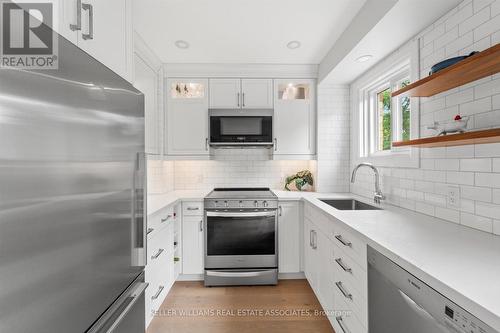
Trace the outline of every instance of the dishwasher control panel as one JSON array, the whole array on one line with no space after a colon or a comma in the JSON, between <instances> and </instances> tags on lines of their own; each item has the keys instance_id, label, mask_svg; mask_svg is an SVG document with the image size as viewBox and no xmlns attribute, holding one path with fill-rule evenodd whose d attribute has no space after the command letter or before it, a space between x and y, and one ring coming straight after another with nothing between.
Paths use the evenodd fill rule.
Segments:
<instances>
[{"instance_id":1,"label":"dishwasher control panel","mask_svg":"<svg viewBox=\"0 0 500 333\"><path fill-rule=\"evenodd\" d=\"M448 327L456 330L456 332L465 333L495 333L488 328L479 320L464 310L456 306L450 304L445 306L444 312L445 316L445 321Z\"/></svg>"}]
</instances>

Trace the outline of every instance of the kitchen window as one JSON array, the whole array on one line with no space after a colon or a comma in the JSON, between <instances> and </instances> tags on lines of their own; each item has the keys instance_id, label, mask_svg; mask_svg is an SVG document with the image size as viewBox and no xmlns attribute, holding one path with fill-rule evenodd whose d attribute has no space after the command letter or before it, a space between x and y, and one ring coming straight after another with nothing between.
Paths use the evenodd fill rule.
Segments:
<instances>
[{"instance_id":1,"label":"kitchen window","mask_svg":"<svg viewBox=\"0 0 500 333\"><path fill-rule=\"evenodd\" d=\"M358 150L357 162L369 162L381 166L402 166L409 167L418 166L418 151L412 148L396 148L391 145L396 141L405 141L419 137L419 100L403 95L392 97L393 92L405 87L418 78L418 49L415 49L415 55L407 51L405 55L398 54L398 58L393 61L387 61L375 66L375 68L352 85L352 94L359 97L353 97L354 123L360 124L358 134L353 139Z\"/></svg>"}]
</instances>

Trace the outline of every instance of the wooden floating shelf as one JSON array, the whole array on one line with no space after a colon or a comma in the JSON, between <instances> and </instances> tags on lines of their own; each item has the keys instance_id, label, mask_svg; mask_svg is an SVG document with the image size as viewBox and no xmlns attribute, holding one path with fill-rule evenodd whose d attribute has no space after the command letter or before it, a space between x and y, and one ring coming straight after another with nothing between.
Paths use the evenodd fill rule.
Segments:
<instances>
[{"instance_id":1,"label":"wooden floating shelf","mask_svg":"<svg viewBox=\"0 0 500 333\"><path fill-rule=\"evenodd\" d=\"M418 147L441 147L456 146L478 144L496 143L500 141L500 128L496 129L485 130L477 131L473 131L459 134L441 135L443 136L425 138L407 141L393 142L393 147L405 147L409 146Z\"/></svg>"},{"instance_id":2,"label":"wooden floating shelf","mask_svg":"<svg viewBox=\"0 0 500 333\"><path fill-rule=\"evenodd\" d=\"M418 81L392 93L392 97L404 94L410 97L428 97L463 85L471 82L500 72L500 43L492 47L474 55L460 62Z\"/></svg>"}]
</instances>

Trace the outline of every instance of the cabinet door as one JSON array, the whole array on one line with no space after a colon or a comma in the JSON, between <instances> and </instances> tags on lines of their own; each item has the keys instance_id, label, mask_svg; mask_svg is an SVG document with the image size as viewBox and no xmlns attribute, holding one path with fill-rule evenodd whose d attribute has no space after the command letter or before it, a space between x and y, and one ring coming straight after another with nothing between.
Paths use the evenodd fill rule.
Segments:
<instances>
[{"instance_id":1,"label":"cabinet door","mask_svg":"<svg viewBox=\"0 0 500 333\"><path fill-rule=\"evenodd\" d=\"M280 203L279 207L278 218L279 262L279 273L293 273L300 272L300 246L298 246L300 239L300 204L297 202L291 202L287 203Z\"/></svg>"},{"instance_id":2,"label":"cabinet door","mask_svg":"<svg viewBox=\"0 0 500 333\"><path fill-rule=\"evenodd\" d=\"M134 86L144 94L145 98L145 152L151 154L160 154L160 116L158 106L158 80L156 71L145 62L137 53L135 56L135 75Z\"/></svg>"},{"instance_id":3,"label":"cabinet door","mask_svg":"<svg viewBox=\"0 0 500 333\"><path fill-rule=\"evenodd\" d=\"M208 143L208 101L207 92L208 80L185 80L169 79L167 82L167 127L167 155L204 155L208 156L209 152Z\"/></svg>"},{"instance_id":4,"label":"cabinet door","mask_svg":"<svg viewBox=\"0 0 500 333\"><path fill-rule=\"evenodd\" d=\"M80 29L79 24L79 12L78 6L79 0L67 0L58 2L59 10L59 26L54 29L61 35L70 41L74 44L77 45L78 34ZM80 16L80 25L81 23L81 14Z\"/></svg>"},{"instance_id":5,"label":"cabinet door","mask_svg":"<svg viewBox=\"0 0 500 333\"><path fill-rule=\"evenodd\" d=\"M183 249L183 274L202 274L204 270L203 261L204 254L203 225L203 216L195 216L193 217L184 217L183 220L182 245Z\"/></svg>"},{"instance_id":6,"label":"cabinet door","mask_svg":"<svg viewBox=\"0 0 500 333\"><path fill-rule=\"evenodd\" d=\"M286 80L275 80L275 108L274 127L276 143L275 150L275 155L316 155L316 140L315 135L316 131L315 84L315 80L288 81Z\"/></svg>"},{"instance_id":7,"label":"cabinet door","mask_svg":"<svg viewBox=\"0 0 500 333\"><path fill-rule=\"evenodd\" d=\"M317 288L317 295L324 310L334 310L334 271L333 264L334 260L333 253L333 245L330 239L322 232L318 230L317 235L317 262L321 264L317 267L318 271Z\"/></svg>"},{"instance_id":8,"label":"cabinet door","mask_svg":"<svg viewBox=\"0 0 500 333\"><path fill-rule=\"evenodd\" d=\"M316 290L317 284L317 269L318 271L317 262L317 246L315 245L317 240L317 229L313 223L308 219L306 218L304 222L304 262L305 274L308 281L313 290Z\"/></svg>"},{"instance_id":9,"label":"cabinet door","mask_svg":"<svg viewBox=\"0 0 500 333\"><path fill-rule=\"evenodd\" d=\"M242 99L241 104L243 109L273 109L273 79L243 79L241 83L242 87Z\"/></svg>"},{"instance_id":10,"label":"cabinet door","mask_svg":"<svg viewBox=\"0 0 500 333\"><path fill-rule=\"evenodd\" d=\"M132 19L131 10L131 0L82 0L82 31L79 32L78 46L115 72L128 80L132 81L131 72L133 64L133 47L132 43L133 37Z\"/></svg>"},{"instance_id":11,"label":"cabinet door","mask_svg":"<svg viewBox=\"0 0 500 333\"><path fill-rule=\"evenodd\" d=\"M242 98L241 91L241 79L210 79L210 108L217 109L234 109L241 108L241 102Z\"/></svg>"}]
</instances>

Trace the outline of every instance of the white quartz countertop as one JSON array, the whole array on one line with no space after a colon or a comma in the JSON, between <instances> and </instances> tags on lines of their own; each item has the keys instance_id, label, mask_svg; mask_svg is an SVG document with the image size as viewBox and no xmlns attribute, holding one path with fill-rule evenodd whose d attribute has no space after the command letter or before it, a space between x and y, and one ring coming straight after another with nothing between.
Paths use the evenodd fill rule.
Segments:
<instances>
[{"instance_id":1,"label":"white quartz countertop","mask_svg":"<svg viewBox=\"0 0 500 333\"><path fill-rule=\"evenodd\" d=\"M369 245L386 256L495 329L500 331L500 237L418 213L388 205L382 205L383 210L355 211L340 211L324 203L319 199L338 198L354 198L371 204L368 199L347 193L343 194L303 192L292 192L273 190L280 200L303 200L315 206L340 221L363 238ZM168 194L148 196L148 215L179 200L200 200L210 191L175 191Z\"/></svg>"}]
</instances>

